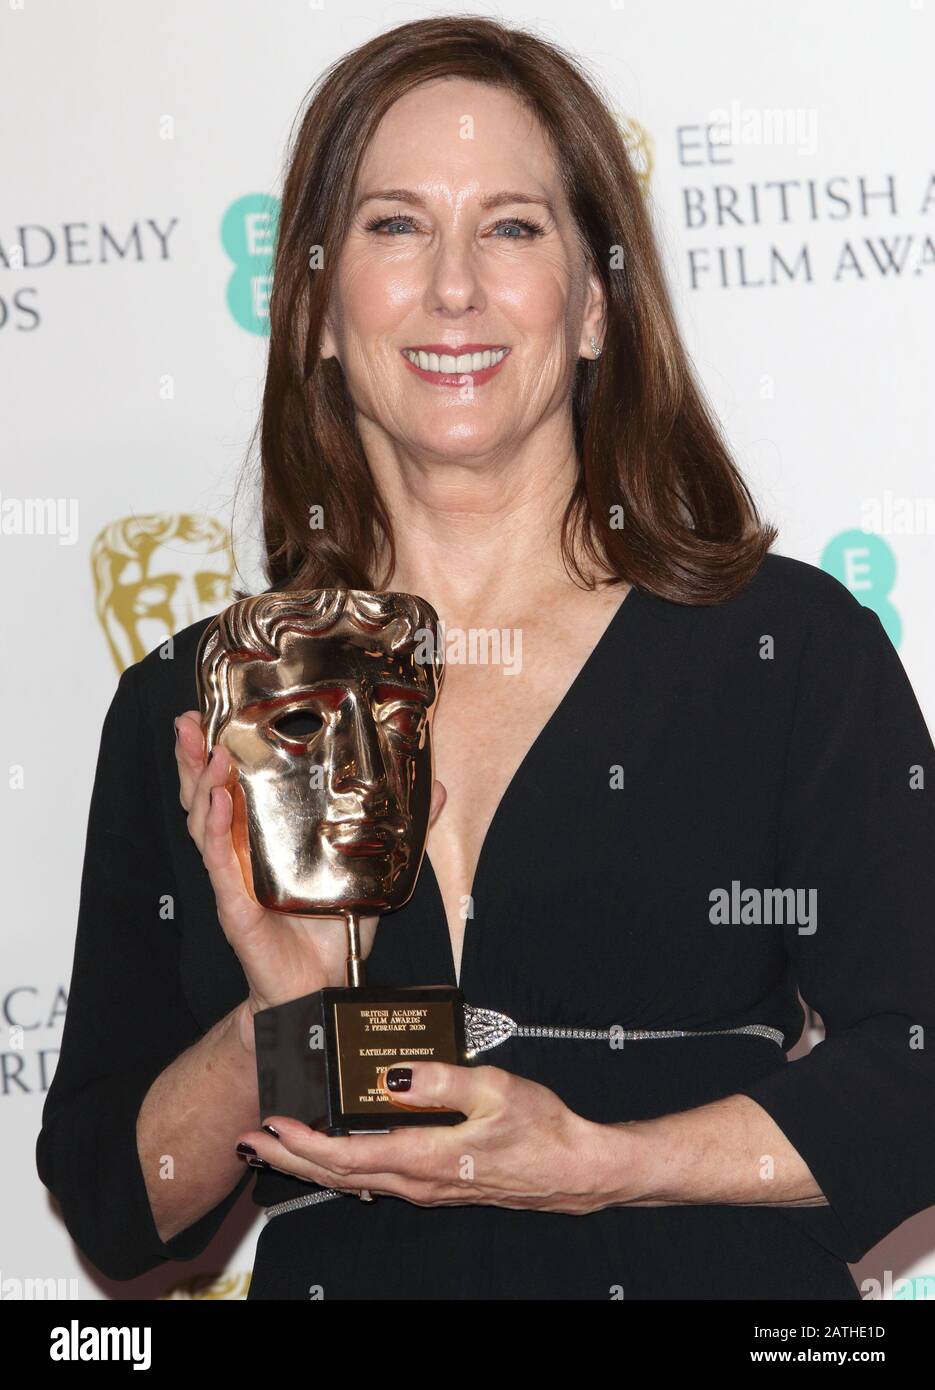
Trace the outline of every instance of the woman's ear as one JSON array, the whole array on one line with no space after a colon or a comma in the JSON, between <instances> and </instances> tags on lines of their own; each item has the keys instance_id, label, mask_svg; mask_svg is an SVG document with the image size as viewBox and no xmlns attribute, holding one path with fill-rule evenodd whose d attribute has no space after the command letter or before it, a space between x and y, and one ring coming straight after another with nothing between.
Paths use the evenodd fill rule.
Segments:
<instances>
[{"instance_id":1,"label":"woman's ear","mask_svg":"<svg viewBox=\"0 0 935 1390\"><path fill-rule=\"evenodd\" d=\"M599 348L603 348L606 326L606 303L602 284L596 274L590 272L588 278L588 284L584 314L579 345L579 355L591 359L595 357L592 342L593 337Z\"/></svg>"},{"instance_id":2,"label":"woman's ear","mask_svg":"<svg viewBox=\"0 0 935 1390\"><path fill-rule=\"evenodd\" d=\"M320 338L319 347L319 354L322 359L330 358L337 355L337 349L333 334L331 330L327 317L323 322Z\"/></svg>"}]
</instances>

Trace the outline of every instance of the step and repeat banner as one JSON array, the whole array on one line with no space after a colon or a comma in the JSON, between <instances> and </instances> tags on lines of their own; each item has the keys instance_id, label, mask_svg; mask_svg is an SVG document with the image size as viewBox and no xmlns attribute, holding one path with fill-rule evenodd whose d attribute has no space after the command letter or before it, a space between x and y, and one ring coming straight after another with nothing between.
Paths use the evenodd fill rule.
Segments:
<instances>
[{"instance_id":1,"label":"step and repeat banner","mask_svg":"<svg viewBox=\"0 0 935 1390\"><path fill-rule=\"evenodd\" d=\"M450 6L351 0L0 0L0 429L0 563L4 596L3 843L6 851L0 1096L5 1142L0 1297L243 1298L248 1287L258 1217L246 1198L205 1256L123 1284L104 1282L74 1249L34 1168L34 1148L44 1096L54 1072L67 999L86 816L101 725L119 673L174 631L227 605L233 587L261 588L255 492L237 488L262 390L271 258L285 141L307 89L328 63L377 32L434 13L478 12L529 26L578 54L611 96L654 214L687 345L761 510L780 527L777 550L827 569L878 613L910 676L930 726L935 722L933 398L935 278L935 123L930 102L935 0L592 0ZM854 1268L866 1297L935 1298L935 1211L910 1220Z\"/></svg>"}]
</instances>

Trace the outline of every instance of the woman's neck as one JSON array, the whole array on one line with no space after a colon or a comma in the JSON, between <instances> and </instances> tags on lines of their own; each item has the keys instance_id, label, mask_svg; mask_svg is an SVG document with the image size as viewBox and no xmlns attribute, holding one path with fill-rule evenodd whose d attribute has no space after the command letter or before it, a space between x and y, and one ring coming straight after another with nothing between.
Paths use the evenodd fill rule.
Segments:
<instances>
[{"instance_id":1,"label":"woman's neck","mask_svg":"<svg viewBox=\"0 0 935 1390\"><path fill-rule=\"evenodd\" d=\"M577 461L572 446L559 455L533 457L530 450L508 461L422 460L395 451L369 460L392 523L395 545L395 566L384 587L423 595L450 621L469 626L506 620L556 596L573 583L564 565L561 550L562 521L577 475Z\"/></svg>"}]
</instances>

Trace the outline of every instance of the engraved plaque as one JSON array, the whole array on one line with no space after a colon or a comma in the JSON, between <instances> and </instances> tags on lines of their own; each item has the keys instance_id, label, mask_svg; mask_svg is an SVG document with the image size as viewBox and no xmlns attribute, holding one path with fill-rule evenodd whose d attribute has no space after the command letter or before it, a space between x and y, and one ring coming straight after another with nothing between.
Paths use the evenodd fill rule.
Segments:
<instances>
[{"instance_id":1,"label":"engraved plaque","mask_svg":"<svg viewBox=\"0 0 935 1390\"><path fill-rule=\"evenodd\" d=\"M390 1067L418 1060L459 1062L458 1049L451 1002L438 1003L401 998L395 1001L333 1002L340 1108L344 1114L399 1113L378 1084L379 1075Z\"/></svg>"}]
</instances>

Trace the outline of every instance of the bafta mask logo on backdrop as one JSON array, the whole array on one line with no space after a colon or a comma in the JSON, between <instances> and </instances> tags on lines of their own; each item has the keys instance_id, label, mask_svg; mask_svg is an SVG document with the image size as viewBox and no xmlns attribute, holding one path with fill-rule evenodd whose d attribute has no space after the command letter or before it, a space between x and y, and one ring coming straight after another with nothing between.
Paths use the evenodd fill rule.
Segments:
<instances>
[{"instance_id":1,"label":"bafta mask logo on backdrop","mask_svg":"<svg viewBox=\"0 0 935 1390\"><path fill-rule=\"evenodd\" d=\"M236 323L246 330L260 336L269 336L269 301L272 283L272 266L279 212L279 200L271 195L251 194L239 198L227 210L221 223L221 241L225 252L235 267L227 284L227 305Z\"/></svg>"},{"instance_id":2,"label":"bafta mask logo on backdrop","mask_svg":"<svg viewBox=\"0 0 935 1390\"><path fill-rule=\"evenodd\" d=\"M225 607L232 599L234 560L230 532L224 525L208 515L156 514L117 519L102 530L93 543L91 555L96 610L118 672L141 659L168 636Z\"/></svg>"},{"instance_id":3,"label":"bafta mask logo on backdrop","mask_svg":"<svg viewBox=\"0 0 935 1390\"><path fill-rule=\"evenodd\" d=\"M899 647L902 635L902 621L889 596L895 583L897 566L894 552L885 540L878 535L859 529L841 532L829 541L822 552L820 567L844 584L861 603L875 612L894 646Z\"/></svg>"},{"instance_id":4,"label":"bafta mask logo on backdrop","mask_svg":"<svg viewBox=\"0 0 935 1390\"><path fill-rule=\"evenodd\" d=\"M625 145L643 194L647 196L655 161L653 140L648 131L633 117L618 115L617 120L622 133Z\"/></svg>"}]
</instances>

